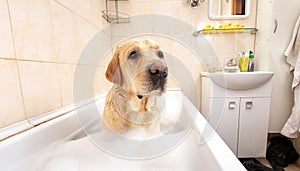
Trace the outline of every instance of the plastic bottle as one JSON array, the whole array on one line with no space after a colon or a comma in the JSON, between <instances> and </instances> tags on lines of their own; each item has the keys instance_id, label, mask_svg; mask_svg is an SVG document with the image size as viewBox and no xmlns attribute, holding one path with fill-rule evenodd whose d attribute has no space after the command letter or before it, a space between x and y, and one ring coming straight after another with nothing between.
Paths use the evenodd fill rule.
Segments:
<instances>
[{"instance_id":1,"label":"plastic bottle","mask_svg":"<svg viewBox=\"0 0 300 171\"><path fill-rule=\"evenodd\" d=\"M241 52L243 53L240 53L240 59L239 64L241 73L242 72L247 72L249 67L249 59L246 53L245 52Z\"/></svg>"},{"instance_id":2,"label":"plastic bottle","mask_svg":"<svg viewBox=\"0 0 300 171\"><path fill-rule=\"evenodd\" d=\"M249 67L248 71L250 72L254 72L254 54L251 50L249 53L250 62L249 60Z\"/></svg>"}]
</instances>

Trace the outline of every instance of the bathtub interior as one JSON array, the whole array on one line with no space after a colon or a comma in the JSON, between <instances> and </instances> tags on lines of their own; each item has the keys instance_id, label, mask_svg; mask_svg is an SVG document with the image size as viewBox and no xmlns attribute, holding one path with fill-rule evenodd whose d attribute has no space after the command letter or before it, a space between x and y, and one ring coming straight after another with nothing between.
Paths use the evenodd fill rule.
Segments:
<instances>
[{"instance_id":1,"label":"bathtub interior","mask_svg":"<svg viewBox=\"0 0 300 171\"><path fill-rule=\"evenodd\" d=\"M8 170L14 171L21 170L35 171L86 170L92 171L101 169L106 170L146 170L158 170L221 170L242 170L244 169L229 149L196 109L180 91L169 92L158 100L158 107L167 114L162 116L162 131L160 136L142 140L138 140L134 138L121 136L112 132L104 126L101 120L101 115L104 105L105 95L99 97L95 102L81 108L54 124L50 124L41 128L37 132L44 135L35 138L31 143L39 147L28 153L28 156L13 164L9 164L8 160L5 164ZM57 133L50 130L55 124L60 126L58 131L65 131L69 133L66 137L61 137L51 138L52 135ZM68 129L69 124L75 121L72 128L73 132ZM42 139L49 137L50 143ZM230 160L230 169L226 168L228 164Z\"/></svg>"},{"instance_id":2,"label":"bathtub interior","mask_svg":"<svg viewBox=\"0 0 300 171\"><path fill-rule=\"evenodd\" d=\"M179 145L171 151L161 156L146 160L130 160L114 156L100 149L86 136L78 139L58 142L47 147L27 161L25 162L26 164L15 169L16 170L49 171L73 170L94 171L101 169L106 170L176 170L180 171L185 170L215 170L213 171L222 170L215 160L208 147L204 145L199 145L195 140L192 134L186 138L184 142Z\"/></svg>"}]
</instances>

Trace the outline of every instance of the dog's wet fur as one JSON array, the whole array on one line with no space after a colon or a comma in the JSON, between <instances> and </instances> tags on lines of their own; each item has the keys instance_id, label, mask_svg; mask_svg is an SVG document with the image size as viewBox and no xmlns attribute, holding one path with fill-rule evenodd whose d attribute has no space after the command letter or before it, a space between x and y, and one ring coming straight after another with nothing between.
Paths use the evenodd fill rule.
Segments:
<instances>
[{"instance_id":1,"label":"dog's wet fur","mask_svg":"<svg viewBox=\"0 0 300 171\"><path fill-rule=\"evenodd\" d=\"M108 92L103 115L104 121L107 127L118 133L123 134L132 129L143 128L152 131L159 129L159 115L156 108L156 97L165 92L168 73L168 68L165 61L163 53L157 43L148 39L133 39L123 43L117 47L111 60L108 65L105 75L107 80L113 83L113 88Z\"/></svg>"}]
</instances>

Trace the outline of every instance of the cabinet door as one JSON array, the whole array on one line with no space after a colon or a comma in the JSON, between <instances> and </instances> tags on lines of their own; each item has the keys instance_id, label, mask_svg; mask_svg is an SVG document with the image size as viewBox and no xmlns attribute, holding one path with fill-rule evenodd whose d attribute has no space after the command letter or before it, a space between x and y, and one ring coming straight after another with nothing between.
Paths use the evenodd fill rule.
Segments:
<instances>
[{"instance_id":1,"label":"cabinet door","mask_svg":"<svg viewBox=\"0 0 300 171\"><path fill-rule=\"evenodd\" d=\"M238 134L239 108L239 104L240 98L211 98L210 101L210 112L208 117L208 121L220 136L233 152L233 153L237 155L237 148Z\"/></svg>"},{"instance_id":2,"label":"cabinet door","mask_svg":"<svg viewBox=\"0 0 300 171\"><path fill-rule=\"evenodd\" d=\"M240 107L240 119L239 130L238 153L238 157L265 157L267 141L268 126L269 120L269 114L270 98L241 98Z\"/></svg>"}]
</instances>

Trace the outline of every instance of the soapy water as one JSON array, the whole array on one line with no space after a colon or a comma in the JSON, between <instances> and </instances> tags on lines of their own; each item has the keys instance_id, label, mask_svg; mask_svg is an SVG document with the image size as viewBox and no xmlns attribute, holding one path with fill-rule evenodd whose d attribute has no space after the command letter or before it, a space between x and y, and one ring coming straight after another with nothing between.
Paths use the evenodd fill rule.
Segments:
<instances>
[{"instance_id":1,"label":"soapy water","mask_svg":"<svg viewBox=\"0 0 300 171\"><path fill-rule=\"evenodd\" d=\"M211 155L208 147L200 143L200 135L196 128L190 129L189 125L194 119L196 113L192 112L188 107L186 98L183 99L183 106L179 106L181 91L168 92L164 101L167 101L165 111L167 114L162 116L162 125L165 125L167 132L160 132L158 137L145 140L138 140L130 141L131 136L126 140L124 137L120 138L117 134L104 127L100 130L93 127L99 125L91 123L91 128L95 133L86 136L84 132L81 130L62 140L55 142L33 156L29 159L20 167L13 170L36 171L59 171L63 170L70 171L92 171L107 170L111 171L128 170L132 171L149 170L174 170L183 171L200 170L204 168L208 170L220 170ZM125 154L148 153L150 150L154 154L160 154L144 160L136 160L125 158L122 156L116 156L115 153L110 153L106 151L108 149L99 148L99 143L107 142L113 148L120 148L119 143L123 144L122 148L116 151L123 150ZM156 143L152 146L146 143L150 141L160 137L159 136L166 138L159 144ZM177 138L181 138L183 135L187 135L185 139L176 145L171 143L178 142ZM100 102L99 107L103 106L103 100L99 99ZM141 132L136 132L136 137L141 136ZM100 142L94 142L97 138ZM167 150L161 153L162 149ZM140 154L139 157L144 156L143 154ZM144 155L149 157L149 154ZM179 119L180 123L176 120ZM134 151L128 151L129 149Z\"/></svg>"},{"instance_id":2,"label":"soapy water","mask_svg":"<svg viewBox=\"0 0 300 171\"><path fill-rule=\"evenodd\" d=\"M75 140L60 142L52 145L45 149L37 155L34 156L30 162L27 162L27 168L17 169L15 170L34 171L60 171L64 170L69 171L93 171L106 170L113 171L128 170L132 171L149 170L173 170L184 171L201 170L205 164L210 163L206 160L211 159L210 164L213 160L207 150L197 144L193 134L186 139L186 140L175 149L164 155L153 159L145 160L129 160L118 158L100 150L95 144L90 141L88 137L85 137ZM218 167L214 164L216 166L208 166L217 168ZM219 170L218 168L213 170Z\"/></svg>"}]
</instances>

